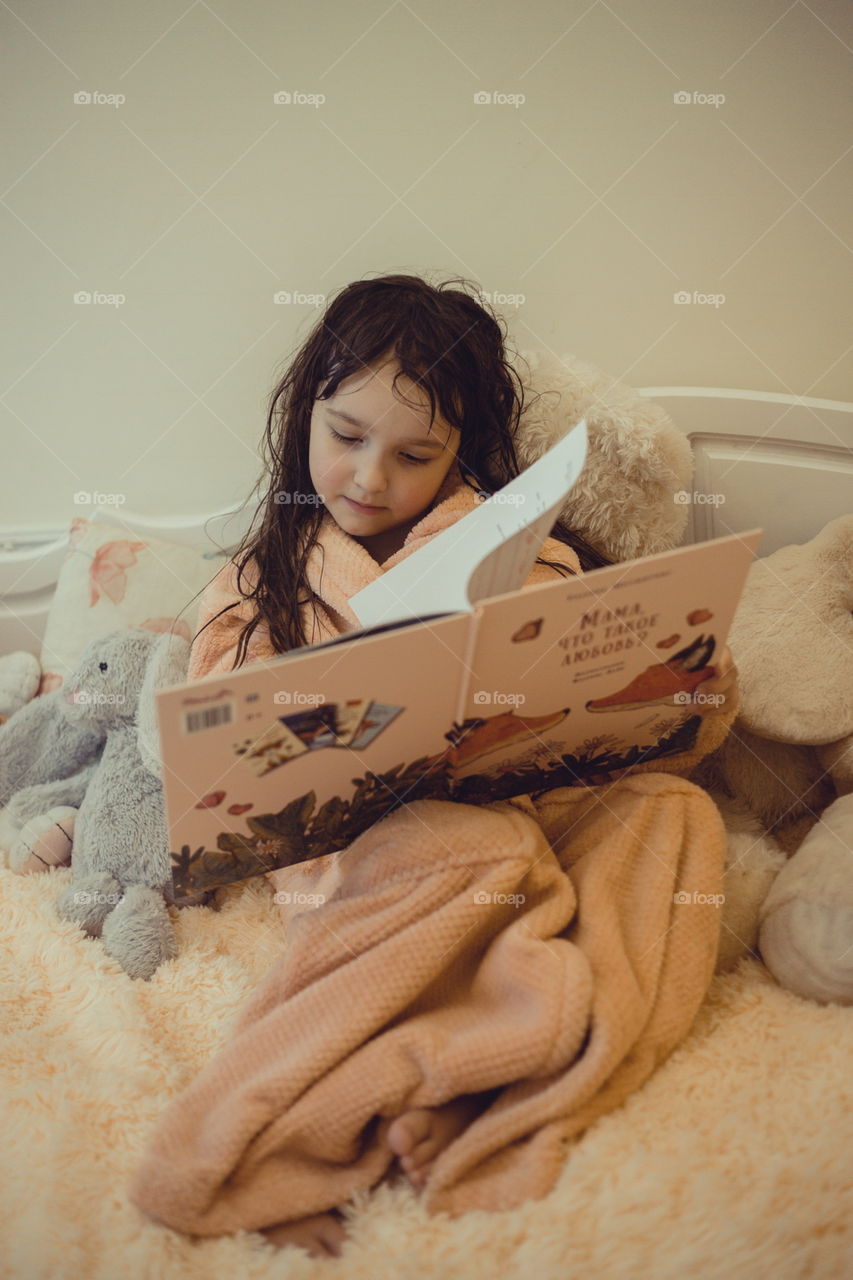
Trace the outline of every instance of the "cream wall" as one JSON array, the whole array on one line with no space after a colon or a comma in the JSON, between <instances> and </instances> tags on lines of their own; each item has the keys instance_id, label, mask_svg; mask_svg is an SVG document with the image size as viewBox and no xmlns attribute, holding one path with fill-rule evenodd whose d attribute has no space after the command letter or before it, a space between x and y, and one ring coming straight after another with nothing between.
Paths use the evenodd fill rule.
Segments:
<instances>
[{"instance_id":1,"label":"cream wall","mask_svg":"<svg viewBox=\"0 0 853 1280\"><path fill-rule=\"evenodd\" d=\"M4 103L2 174L5 322L2 346L3 530L42 528L91 511L73 501L79 491L115 495L136 513L202 513L242 499L255 482L268 392L317 315L310 302L276 304L276 293L327 296L353 279L394 271L466 276L497 301L517 346L578 355L633 386L704 384L851 400L851 63L853 8L847 1L550 0L546 3L247 3L13 2L2 7ZM125 297L121 304L74 302L78 293ZM475 103L476 94L524 95L524 100ZM326 97L275 104L279 92ZM77 104L79 93L113 98Z\"/></svg>"}]
</instances>

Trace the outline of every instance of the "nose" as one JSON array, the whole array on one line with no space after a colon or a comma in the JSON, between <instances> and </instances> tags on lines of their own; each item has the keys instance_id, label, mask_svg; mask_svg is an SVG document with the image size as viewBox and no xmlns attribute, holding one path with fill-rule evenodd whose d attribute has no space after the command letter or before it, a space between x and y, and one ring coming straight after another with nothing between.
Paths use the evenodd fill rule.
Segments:
<instances>
[{"instance_id":1,"label":"nose","mask_svg":"<svg viewBox=\"0 0 853 1280\"><path fill-rule=\"evenodd\" d=\"M354 478L359 489L366 497L373 497L382 493L387 486L385 475L378 458L369 456L365 453L360 456L355 466L354 473Z\"/></svg>"}]
</instances>

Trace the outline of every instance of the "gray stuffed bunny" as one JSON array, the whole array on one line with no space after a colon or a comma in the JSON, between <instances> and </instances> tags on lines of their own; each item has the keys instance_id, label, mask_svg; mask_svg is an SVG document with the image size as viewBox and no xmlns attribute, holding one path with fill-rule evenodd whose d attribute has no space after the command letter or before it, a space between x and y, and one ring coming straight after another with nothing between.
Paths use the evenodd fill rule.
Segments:
<instances>
[{"instance_id":1,"label":"gray stuffed bunny","mask_svg":"<svg viewBox=\"0 0 853 1280\"><path fill-rule=\"evenodd\" d=\"M102 728L71 723L63 714L63 694L60 689L35 698L41 672L38 659L32 654L20 652L0 657L0 681L3 710L11 710L0 725L0 807L4 806L13 826L19 829L18 843L9 851L9 865L14 871L25 873L70 859L70 845L66 856L53 830L73 831L73 822L68 821L81 802L87 786L96 769L106 736Z\"/></svg>"},{"instance_id":2,"label":"gray stuffed bunny","mask_svg":"<svg viewBox=\"0 0 853 1280\"><path fill-rule=\"evenodd\" d=\"M141 629L117 631L91 644L63 688L65 716L72 724L105 731L106 739L100 761L83 797L75 823L71 885L57 898L57 913L76 922L90 935L101 936L105 947L131 977L149 979L163 961L175 956L177 948L163 893L171 893L171 868L152 697L156 688L185 679L190 647L179 636L154 634ZM141 729L138 714L141 700L147 706Z\"/></svg>"},{"instance_id":3,"label":"gray stuffed bunny","mask_svg":"<svg viewBox=\"0 0 853 1280\"><path fill-rule=\"evenodd\" d=\"M57 909L60 916L77 922L91 936L101 936L105 947L131 977L150 978L161 962L177 954L174 934L164 898L171 903L171 869L162 786L154 694L158 688L185 680L190 646L178 636L138 629L116 631L91 643L63 686L21 707L0 729L0 803L7 800L10 813L20 822L62 803L79 806L73 834L72 884L58 896ZM209 894L184 902L182 906L209 901Z\"/></svg>"},{"instance_id":4,"label":"gray stuffed bunny","mask_svg":"<svg viewBox=\"0 0 853 1280\"><path fill-rule=\"evenodd\" d=\"M29 701L15 712L0 728L0 805L7 805L10 817L20 825L58 805L78 805L82 799L104 744L106 733L101 726L69 720L64 713L65 688L59 688Z\"/></svg>"}]
</instances>

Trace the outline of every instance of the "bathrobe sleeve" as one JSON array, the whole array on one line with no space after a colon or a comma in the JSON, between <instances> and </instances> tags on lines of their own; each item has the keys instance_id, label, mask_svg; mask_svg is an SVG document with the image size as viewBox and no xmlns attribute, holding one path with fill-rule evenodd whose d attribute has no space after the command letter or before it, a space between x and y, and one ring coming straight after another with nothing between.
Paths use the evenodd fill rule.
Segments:
<instances>
[{"instance_id":1,"label":"bathrobe sleeve","mask_svg":"<svg viewBox=\"0 0 853 1280\"><path fill-rule=\"evenodd\" d=\"M242 597L237 588L237 567L233 561L226 564L203 592L200 600L196 635L192 643L187 676L188 680L195 680L214 673L226 673L232 669L242 629L254 615L252 602ZM262 622L251 635L244 664L275 656L266 626ZM230 605L226 613L219 612Z\"/></svg>"}]
</instances>

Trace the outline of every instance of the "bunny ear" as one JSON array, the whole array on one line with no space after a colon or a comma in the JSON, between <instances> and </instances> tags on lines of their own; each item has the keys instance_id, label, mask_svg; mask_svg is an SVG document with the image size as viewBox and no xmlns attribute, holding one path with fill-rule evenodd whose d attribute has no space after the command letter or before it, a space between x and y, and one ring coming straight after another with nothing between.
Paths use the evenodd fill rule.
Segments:
<instances>
[{"instance_id":1,"label":"bunny ear","mask_svg":"<svg viewBox=\"0 0 853 1280\"><path fill-rule=\"evenodd\" d=\"M162 769L155 695L158 689L171 685L185 682L189 662L190 646L186 640L174 633L166 633L159 636L151 651L139 696L136 719L138 748L144 767L156 777L162 779Z\"/></svg>"}]
</instances>

